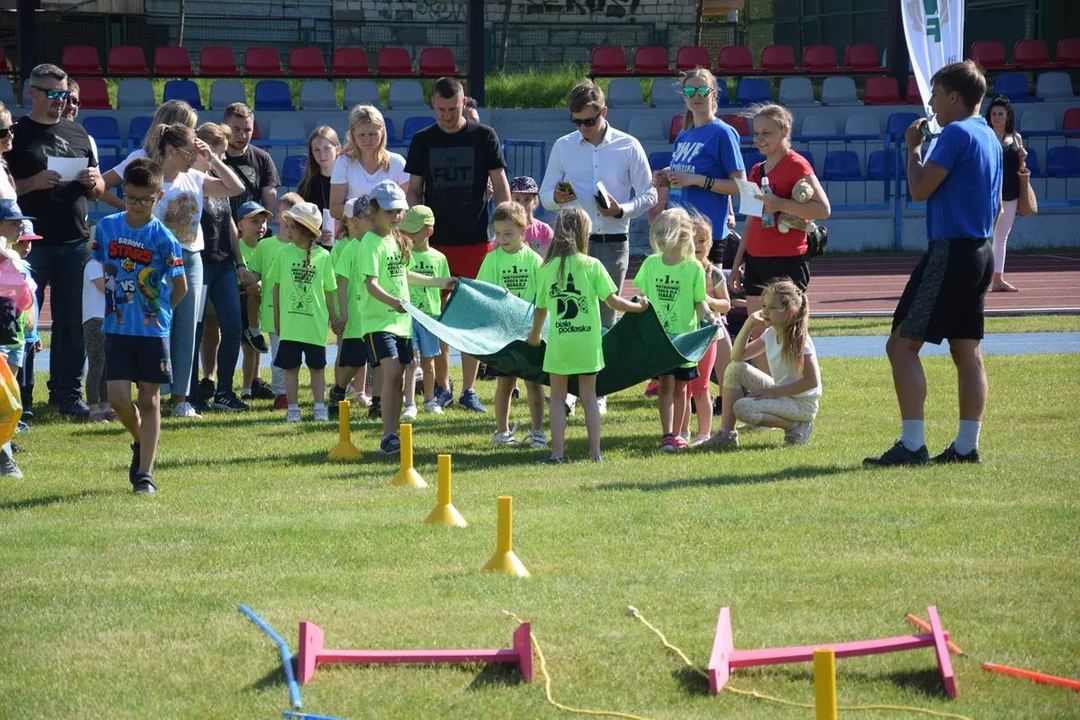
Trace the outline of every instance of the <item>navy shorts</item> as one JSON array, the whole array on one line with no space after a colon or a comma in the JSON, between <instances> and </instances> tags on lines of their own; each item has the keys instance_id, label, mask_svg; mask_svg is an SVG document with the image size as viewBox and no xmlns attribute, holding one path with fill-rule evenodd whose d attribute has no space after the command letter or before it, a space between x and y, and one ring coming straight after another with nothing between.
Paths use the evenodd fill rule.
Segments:
<instances>
[{"instance_id":1,"label":"navy shorts","mask_svg":"<svg viewBox=\"0 0 1080 720\"><path fill-rule=\"evenodd\" d=\"M116 381L141 382L156 384L170 383L172 379L169 338L105 334L105 364L107 381Z\"/></svg>"},{"instance_id":2,"label":"navy shorts","mask_svg":"<svg viewBox=\"0 0 1080 720\"><path fill-rule=\"evenodd\" d=\"M378 367L383 359L396 357L403 366L410 364L413 360L413 350L411 338L404 338L385 332L375 332L364 336L363 340L367 354L369 364L373 367Z\"/></svg>"},{"instance_id":3,"label":"navy shorts","mask_svg":"<svg viewBox=\"0 0 1080 720\"><path fill-rule=\"evenodd\" d=\"M290 370L299 369L303 357L308 368L314 370L323 370L326 365L326 350L325 346L288 340L280 340L273 364L274 366L284 370Z\"/></svg>"},{"instance_id":4,"label":"navy shorts","mask_svg":"<svg viewBox=\"0 0 1080 720\"><path fill-rule=\"evenodd\" d=\"M686 368L681 367L670 370L661 374L661 376L671 376L677 381L684 382L688 382L698 378L699 374L696 366L692 367Z\"/></svg>"},{"instance_id":5,"label":"navy shorts","mask_svg":"<svg viewBox=\"0 0 1080 720\"><path fill-rule=\"evenodd\" d=\"M943 339L962 339L981 340L984 336L985 296L993 276L993 253L991 239L962 239L933 240L912 273L894 313L892 329L905 339L940 344Z\"/></svg>"},{"instance_id":6,"label":"navy shorts","mask_svg":"<svg viewBox=\"0 0 1080 720\"><path fill-rule=\"evenodd\" d=\"M346 338L341 341L338 367L359 368L365 366L368 362L368 357L364 338Z\"/></svg>"}]
</instances>

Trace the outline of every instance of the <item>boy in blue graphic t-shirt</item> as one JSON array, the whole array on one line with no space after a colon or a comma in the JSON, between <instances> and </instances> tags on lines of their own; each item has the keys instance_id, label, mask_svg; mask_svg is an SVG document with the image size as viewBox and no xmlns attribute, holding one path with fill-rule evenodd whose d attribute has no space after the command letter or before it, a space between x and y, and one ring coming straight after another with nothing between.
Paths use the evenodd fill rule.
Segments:
<instances>
[{"instance_id":1,"label":"boy in blue graphic t-shirt","mask_svg":"<svg viewBox=\"0 0 1080 720\"><path fill-rule=\"evenodd\" d=\"M104 276L94 281L105 294L105 315L102 327L105 337L106 366L109 400L118 417L134 439L129 476L135 494L151 494L157 491L152 475L160 428L160 384L171 382L169 339L173 309L188 291L180 246L172 232L153 216L153 211L162 194L163 179L161 166L153 160L141 158L132 162L124 171L124 200L127 211L105 217L97 226L91 245L91 257L102 264ZM131 385L137 383L138 395L137 407L131 401Z\"/></svg>"}]
</instances>

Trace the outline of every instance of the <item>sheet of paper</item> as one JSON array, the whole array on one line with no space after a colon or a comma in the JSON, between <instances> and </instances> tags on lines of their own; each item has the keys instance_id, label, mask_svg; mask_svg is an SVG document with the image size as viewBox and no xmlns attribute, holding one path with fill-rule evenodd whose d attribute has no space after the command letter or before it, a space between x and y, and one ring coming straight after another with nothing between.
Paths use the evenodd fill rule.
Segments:
<instances>
[{"instance_id":1,"label":"sheet of paper","mask_svg":"<svg viewBox=\"0 0 1080 720\"><path fill-rule=\"evenodd\" d=\"M48 157L47 169L60 173L62 182L70 182L75 180L78 173L88 167L88 158L84 157L80 158L72 158Z\"/></svg>"},{"instance_id":2,"label":"sheet of paper","mask_svg":"<svg viewBox=\"0 0 1080 720\"><path fill-rule=\"evenodd\" d=\"M754 196L761 194L761 189L757 184L743 180L735 179L739 189L739 213L745 216L761 217L763 208L763 203Z\"/></svg>"},{"instance_id":3,"label":"sheet of paper","mask_svg":"<svg viewBox=\"0 0 1080 720\"><path fill-rule=\"evenodd\" d=\"M332 234L329 243L331 246L335 244L336 229L335 222L330 213L329 209L324 209L322 212L322 226L323 230L330 230Z\"/></svg>"}]
</instances>

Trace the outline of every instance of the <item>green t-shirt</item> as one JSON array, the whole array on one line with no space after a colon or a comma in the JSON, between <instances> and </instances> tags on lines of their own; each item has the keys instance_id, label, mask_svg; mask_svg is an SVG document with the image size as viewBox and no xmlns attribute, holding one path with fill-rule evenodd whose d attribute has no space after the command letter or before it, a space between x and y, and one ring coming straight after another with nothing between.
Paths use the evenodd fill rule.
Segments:
<instances>
[{"instance_id":1,"label":"green t-shirt","mask_svg":"<svg viewBox=\"0 0 1080 720\"><path fill-rule=\"evenodd\" d=\"M655 254L645 258L634 280L634 285L639 288L653 306L666 332L676 335L694 331L698 326L698 318L695 303L704 302L706 295L704 267L692 256L687 256L674 266L665 264L661 255ZM697 363L686 363L682 367L694 367Z\"/></svg>"},{"instance_id":2,"label":"green t-shirt","mask_svg":"<svg viewBox=\"0 0 1080 720\"><path fill-rule=\"evenodd\" d=\"M565 258L552 258L539 269L537 280L537 309L550 309L550 319L543 368L545 372L563 375L588 374L599 372L604 366L602 347L602 327L598 305L618 290L600 260L579 253ZM560 282L560 267L564 263L566 269Z\"/></svg>"},{"instance_id":3,"label":"green t-shirt","mask_svg":"<svg viewBox=\"0 0 1080 720\"><path fill-rule=\"evenodd\" d=\"M446 278L450 277L448 262L444 254L439 251L429 247L429 249L421 252L412 251L408 270L431 277ZM410 303L432 317L437 317L441 312L442 300L441 296L442 290L436 287L409 286Z\"/></svg>"},{"instance_id":4,"label":"green t-shirt","mask_svg":"<svg viewBox=\"0 0 1080 720\"><path fill-rule=\"evenodd\" d=\"M346 238L336 243L330 251L331 263L336 277L345 277L348 281L349 277L349 268L351 264L353 254L359 245L359 240L351 238ZM350 296L354 290L350 283L347 292ZM338 307L339 314L343 308ZM335 299L337 297L335 289Z\"/></svg>"},{"instance_id":5,"label":"green t-shirt","mask_svg":"<svg viewBox=\"0 0 1080 720\"><path fill-rule=\"evenodd\" d=\"M254 258L258 248L258 243L254 246L250 246L242 239L238 239L238 244L243 262L251 269L250 265Z\"/></svg>"},{"instance_id":6,"label":"green t-shirt","mask_svg":"<svg viewBox=\"0 0 1080 720\"><path fill-rule=\"evenodd\" d=\"M273 332L274 324L274 315L272 286L267 277L277 255L282 249L289 247L291 243L280 241L275 235L262 239L259 243L250 259L245 257L246 264L251 271L259 274L262 279L262 291L260 309L260 326L268 332Z\"/></svg>"},{"instance_id":7,"label":"green t-shirt","mask_svg":"<svg viewBox=\"0 0 1080 720\"><path fill-rule=\"evenodd\" d=\"M311 250L310 266L306 266L307 252L291 243L279 251L267 275L263 287L263 292L272 295L274 286L279 286L280 314L280 339L325 346L329 324L329 311L325 294L336 289L335 276L331 269L329 252L316 245Z\"/></svg>"},{"instance_id":8,"label":"green t-shirt","mask_svg":"<svg viewBox=\"0 0 1080 720\"><path fill-rule=\"evenodd\" d=\"M331 261L336 272L341 262L341 257L345 255L347 249L359 244L359 241L352 238L346 237L336 243L330 251Z\"/></svg>"},{"instance_id":9,"label":"green t-shirt","mask_svg":"<svg viewBox=\"0 0 1080 720\"><path fill-rule=\"evenodd\" d=\"M530 303L534 302L536 294L536 282L538 271L543 262L542 258L530 247L523 245L517 253L511 254L499 247L485 256L476 279L497 285L507 290L513 295Z\"/></svg>"},{"instance_id":10,"label":"green t-shirt","mask_svg":"<svg viewBox=\"0 0 1080 720\"><path fill-rule=\"evenodd\" d=\"M412 325L410 315L396 311L366 291L366 278L375 277L380 287L388 294L402 300L409 300L409 290L407 282L407 267L397 240L392 235L384 238L368 231L353 255L351 279L360 285L362 291L350 294L350 301L356 299L356 319L362 327L365 335L376 332L386 332L402 338L412 338ZM354 324L353 307L351 303L349 325ZM350 337L347 326L345 337Z\"/></svg>"}]
</instances>

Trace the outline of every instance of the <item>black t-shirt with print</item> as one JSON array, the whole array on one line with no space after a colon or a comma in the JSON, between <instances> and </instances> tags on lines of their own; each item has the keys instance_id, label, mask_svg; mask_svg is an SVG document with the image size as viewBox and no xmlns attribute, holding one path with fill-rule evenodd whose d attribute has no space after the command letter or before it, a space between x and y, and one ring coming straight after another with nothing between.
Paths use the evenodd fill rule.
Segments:
<instances>
[{"instance_id":1,"label":"black t-shirt with print","mask_svg":"<svg viewBox=\"0 0 1080 720\"><path fill-rule=\"evenodd\" d=\"M408 174L424 177L424 204L431 208L436 218L432 245L463 246L487 242L488 206L485 197L489 171L506 167L498 137L493 128L468 120L460 131L448 134L436 124L417 132L412 139L405 168Z\"/></svg>"},{"instance_id":2,"label":"black t-shirt with print","mask_svg":"<svg viewBox=\"0 0 1080 720\"><path fill-rule=\"evenodd\" d=\"M88 135L80 124L67 120L61 120L54 124L41 124L24 115L15 124L12 150L5 155L12 176L17 180L24 180L48 168L48 157L67 158L88 158L88 167L98 167ZM44 237L38 244L53 245L86 238L90 235L87 221L89 189L77 181L62 182L53 188L26 193L17 199L24 214L35 217L35 231Z\"/></svg>"},{"instance_id":3,"label":"black t-shirt with print","mask_svg":"<svg viewBox=\"0 0 1080 720\"><path fill-rule=\"evenodd\" d=\"M279 184L278 173L273 160L267 152L259 148L249 145L246 151L240 155L234 156L226 154L224 162L237 173L244 187L243 191L230 199L231 207L233 212L244 203L250 200L262 203L262 188L267 187L276 188Z\"/></svg>"},{"instance_id":4,"label":"black t-shirt with print","mask_svg":"<svg viewBox=\"0 0 1080 720\"><path fill-rule=\"evenodd\" d=\"M231 233L232 213L229 199L225 198L205 196L202 215L200 220L203 232L204 248L201 252L203 261L218 262L234 261L231 239Z\"/></svg>"}]
</instances>

